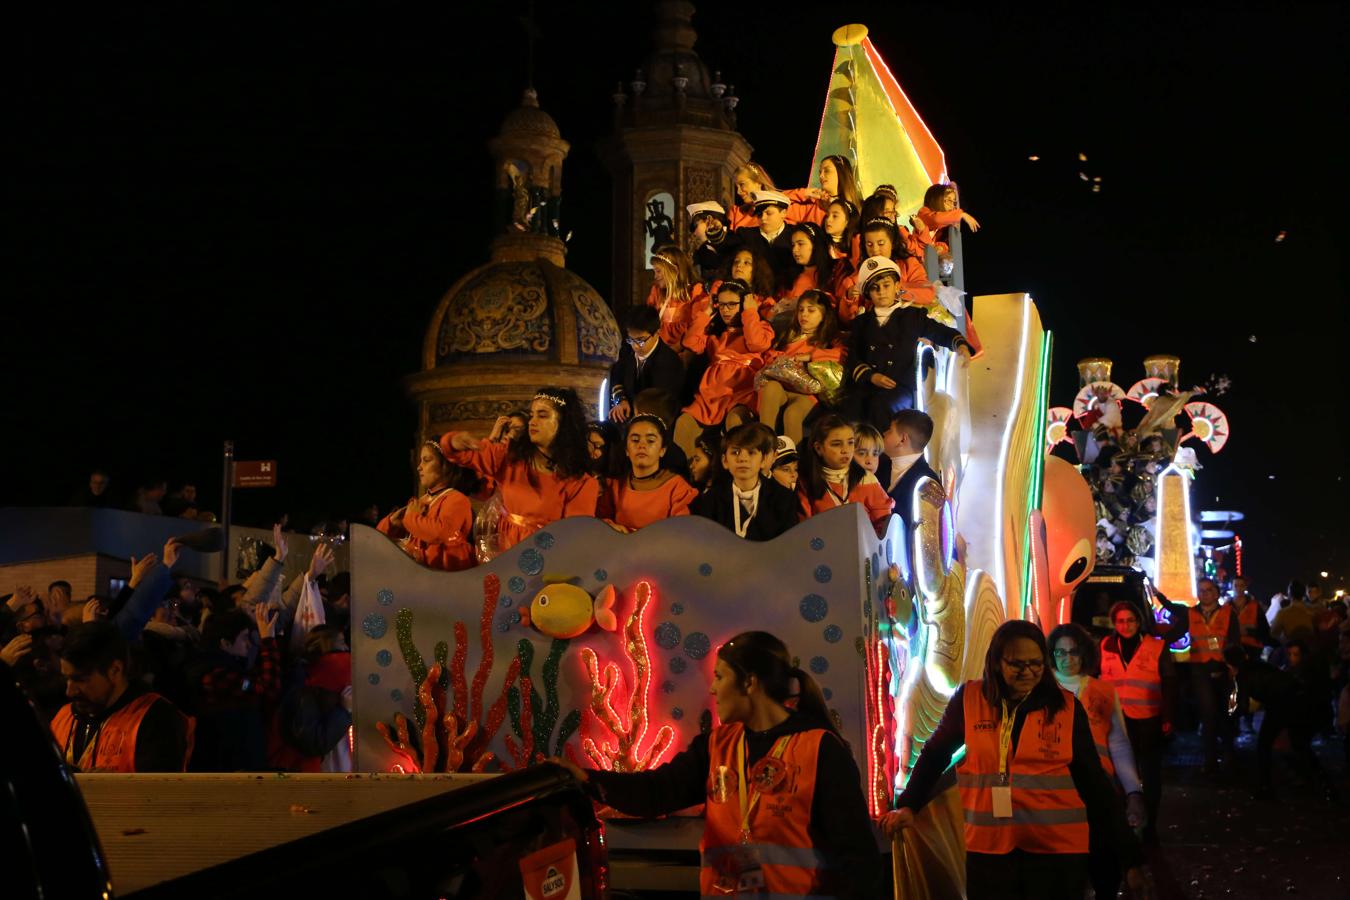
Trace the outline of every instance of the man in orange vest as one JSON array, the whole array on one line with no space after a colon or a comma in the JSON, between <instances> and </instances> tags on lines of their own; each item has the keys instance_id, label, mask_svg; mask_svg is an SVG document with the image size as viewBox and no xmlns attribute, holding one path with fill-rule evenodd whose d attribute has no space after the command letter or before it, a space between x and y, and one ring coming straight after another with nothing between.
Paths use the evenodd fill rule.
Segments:
<instances>
[{"instance_id":1,"label":"man in orange vest","mask_svg":"<svg viewBox=\"0 0 1350 900\"><path fill-rule=\"evenodd\" d=\"M193 722L166 699L127 680L128 646L117 626L104 620L81 624L68 635L61 657L61 671L67 682L66 696L72 701L60 709L51 723L52 732L67 764L84 772L184 772L192 744Z\"/></svg>"},{"instance_id":2,"label":"man in orange vest","mask_svg":"<svg viewBox=\"0 0 1350 900\"><path fill-rule=\"evenodd\" d=\"M1189 660L1185 665L1190 677L1183 679L1183 684L1189 684L1191 699L1196 707L1201 726L1205 774L1212 774L1217 770L1220 742L1224 745L1227 756L1231 757L1232 742L1227 711L1228 701L1233 685L1223 657L1224 650L1230 646L1240 646L1239 615L1231 605L1220 605L1218 585L1211 579L1202 577L1197 584L1198 606L1190 611L1190 637Z\"/></svg>"},{"instance_id":3,"label":"man in orange vest","mask_svg":"<svg viewBox=\"0 0 1350 900\"><path fill-rule=\"evenodd\" d=\"M1248 581L1245 577L1239 576L1234 579L1234 588L1230 605L1236 612L1238 617L1241 647L1248 660L1253 662L1261 660L1264 646L1273 646L1269 625L1258 600L1248 592ZM1238 690L1237 708L1234 713L1231 731L1236 734L1240 724L1244 719L1250 732L1252 721L1249 696L1243 679L1236 679Z\"/></svg>"}]
</instances>

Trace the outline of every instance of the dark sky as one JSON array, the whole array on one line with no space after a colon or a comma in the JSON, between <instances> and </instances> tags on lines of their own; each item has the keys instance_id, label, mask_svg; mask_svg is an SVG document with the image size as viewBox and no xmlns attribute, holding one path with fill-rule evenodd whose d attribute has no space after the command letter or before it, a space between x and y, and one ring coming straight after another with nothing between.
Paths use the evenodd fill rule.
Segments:
<instances>
[{"instance_id":1,"label":"dark sky","mask_svg":"<svg viewBox=\"0 0 1350 900\"><path fill-rule=\"evenodd\" d=\"M284 508L299 524L375 501L386 507L405 498L415 417L399 379L416 369L423 331L438 299L458 276L486 259L491 174L486 145L525 84L520 1L424 9L411 5L336 3L310 9L221 3L180 4L167 11L134 4L92 14L55 7L20 25L11 189L10 287L6 304L3 503L62 502L97 461L111 467L120 488L155 470L218 494L220 442L234 437L241 458L279 458L282 488L240 494L241 517L261 523ZM1246 511L1247 563L1264 591L1295 574L1350 575L1344 472L1343 152L1333 135L1345 112L1344 19L1333 5L1256 4L1189 10L1135 5L1113 13L1066 6L979 14L936 4L815 4L808 8L726 3L698 10L699 52L740 94L740 129L781 185L806 181L838 25L861 20L945 150L965 203L985 227L965 244L971 293L1031 291L1056 339L1052 403L1071 404L1079 356L1111 355L1123 387L1143 376L1139 360L1151 352L1179 353L1186 385L1224 372L1234 385L1222 399L1235 435L1217 459L1202 449L1197 505ZM564 229L575 229L568 265L609 294L610 184L594 146L611 128L611 92L649 52L650 10L641 4L540 4L536 76L542 102L574 147L564 170ZM1096 196L1077 178L1080 168L1104 180Z\"/></svg>"}]
</instances>

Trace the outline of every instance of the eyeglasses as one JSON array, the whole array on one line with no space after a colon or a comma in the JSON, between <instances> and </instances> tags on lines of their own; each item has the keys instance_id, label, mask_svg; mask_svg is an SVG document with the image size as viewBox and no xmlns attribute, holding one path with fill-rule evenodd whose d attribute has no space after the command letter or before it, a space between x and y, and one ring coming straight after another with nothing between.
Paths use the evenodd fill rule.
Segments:
<instances>
[{"instance_id":1,"label":"eyeglasses","mask_svg":"<svg viewBox=\"0 0 1350 900\"><path fill-rule=\"evenodd\" d=\"M629 336L625 338L626 343L635 347L640 346L648 341L651 337L651 335L647 335L642 337L637 337Z\"/></svg>"},{"instance_id":2,"label":"eyeglasses","mask_svg":"<svg viewBox=\"0 0 1350 900\"><path fill-rule=\"evenodd\" d=\"M719 302L717 305L718 309L729 310L739 309L742 305L742 301L736 301L727 303Z\"/></svg>"},{"instance_id":3,"label":"eyeglasses","mask_svg":"<svg viewBox=\"0 0 1350 900\"><path fill-rule=\"evenodd\" d=\"M1005 658L1000 661L1006 667L1020 673L1025 672L1038 672L1043 670L1044 666L1044 661L1039 659L1035 660L1013 660Z\"/></svg>"},{"instance_id":4,"label":"eyeglasses","mask_svg":"<svg viewBox=\"0 0 1350 900\"><path fill-rule=\"evenodd\" d=\"M1059 649L1052 650L1054 658L1059 659L1070 657L1082 657L1082 651L1077 648L1067 650Z\"/></svg>"}]
</instances>

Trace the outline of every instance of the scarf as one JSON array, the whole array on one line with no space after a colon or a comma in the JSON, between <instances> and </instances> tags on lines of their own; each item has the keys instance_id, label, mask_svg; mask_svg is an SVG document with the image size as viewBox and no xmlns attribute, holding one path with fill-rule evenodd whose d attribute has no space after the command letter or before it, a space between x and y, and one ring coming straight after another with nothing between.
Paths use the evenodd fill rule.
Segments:
<instances>
[{"instance_id":1,"label":"scarf","mask_svg":"<svg viewBox=\"0 0 1350 900\"><path fill-rule=\"evenodd\" d=\"M890 483L886 492L893 491L901 478L918 460L922 456L922 452L911 454L905 454L889 458L891 462L891 468Z\"/></svg>"},{"instance_id":2,"label":"scarf","mask_svg":"<svg viewBox=\"0 0 1350 900\"><path fill-rule=\"evenodd\" d=\"M738 536L744 538L751 522L756 514L761 485L757 483L754 488L748 491L743 490L733 482L732 482L734 505L734 529Z\"/></svg>"},{"instance_id":3,"label":"scarf","mask_svg":"<svg viewBox=\"0 0 1350 900\"><path fill-rule=\"evenodd\" d=\"M842 505L845 501L847 493L847 484L850 467L847 465L841 468L835 469L821 465L821 475L826 484L826 494L838 505ZM845 489L843 497L828 485L841 485Z\"/></svg>"}]
</instances>

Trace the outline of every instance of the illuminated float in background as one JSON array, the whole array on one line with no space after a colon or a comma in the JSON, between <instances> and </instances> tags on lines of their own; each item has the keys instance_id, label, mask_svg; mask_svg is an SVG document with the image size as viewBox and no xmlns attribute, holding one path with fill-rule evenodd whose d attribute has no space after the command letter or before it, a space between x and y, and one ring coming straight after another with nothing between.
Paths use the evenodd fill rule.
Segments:
<instances>
[{"instance_id":1,"label":"illuminated float in background","mask_svg":"<svg viewBox=\"0 0 1350 900\"><path fill-rule=\"evenodd\" d=\"M1051 341L1031 296L1015 293L975 297L983 355L968 365L946 350L927 347L920 355L921 404L936 424L926 455L947 486L925 479L912 494L913 533L894 515L880 540L856 504L815 516L771 542L750 544L708 520L688 517L663 521L632 534L619 534L596 519L563 519L477 569L450 573L419 568L375 530L355 527L352 542L355 765L360 771L502 771L557 754L587 765L633 771L657 766L713 724L708 693L716 647L740 630L767 629L780 636L817 680L858 763L873 814L887 810L958 684L980 675L989 638L1006 618L1031 618L1047 629L1062 620L1062 599L1093 565L1091 496L1073 468L1047 459L1047 418ZM859 25L835 32L836 54L816 158L836 152L851 158L865 191L884 181L898 187L901 215L916 210L928 185L947 179L943 154ZM894 855L905 859L903 896L959 892L964 879L960 807L954 787L925 809ZM673 817L661 822L611 821L609 842L617 847L691 848L701 828L697 819ZM968 545L964 562L957 559L958 530Z\"/></svg>"}]
</instances>

